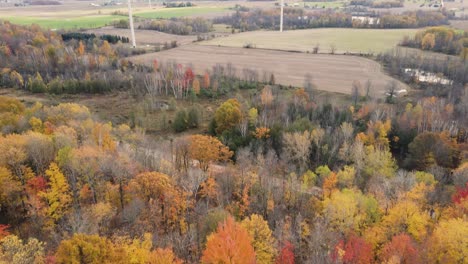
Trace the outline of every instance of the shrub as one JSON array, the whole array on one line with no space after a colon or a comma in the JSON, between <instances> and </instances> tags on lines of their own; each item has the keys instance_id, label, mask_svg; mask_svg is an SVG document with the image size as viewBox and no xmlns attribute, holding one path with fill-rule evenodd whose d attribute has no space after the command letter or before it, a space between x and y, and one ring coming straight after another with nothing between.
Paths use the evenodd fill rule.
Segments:
<instances>
[{"instance_id":1,"label":"shrub","mask_svg":"<svg viewBox=\"0 0 468 264\"><path fill-rule=\"evenodd\" d=\"M173 128L175 132L179 133L184 131L187 130L188 126L188 118L187 114L185 110L182 110L177 112L175 119L173 123Z\"/></svg>"}]
</instances>

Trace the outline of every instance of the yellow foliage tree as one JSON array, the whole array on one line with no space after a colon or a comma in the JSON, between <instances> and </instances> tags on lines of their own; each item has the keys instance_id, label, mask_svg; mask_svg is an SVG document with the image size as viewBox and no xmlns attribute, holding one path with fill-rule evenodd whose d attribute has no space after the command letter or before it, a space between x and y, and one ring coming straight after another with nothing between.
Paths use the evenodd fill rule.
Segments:
<instances>
[{"instance_id":1,"label":"yellow foliage tree","mask_svg":"<svg viewBox=\"0 0 468 264\"><path fill-rule=\"evenodd\" d=\"M172 250L173 249L168 248L162 249L163 248L158 248L151 252L150 258L148 263L153 264L181 264L184 262L177 257Z\"/></svg>"},{"instance_id":2,"label":"yellow foliage tree","mask_svg":"<svg viewBox=\"0 0 468 264\"><path fill-rule=\"evenodd\" d=\"M401 233L405 232L409 234L417 241L421 241L425 238L427 234L427 230L430 224L429 214L421 210L419 206L415 202L408 200L404 200L399 202L393 207L389 210L388 215L384 216L382 220L382 225L388 238Z\"/></svg>"},{"instance_id":3,"label":"yellow foliage tree","mask_svg":"<svg viewBox=\"0 0 468 264\"><path fill-rule=\"evenodd\" d=\"M41 195L47 202L49 206L47 212L48 216L55 222L59 221L66 213L71 203L72 199L68 182L58 167L56 163L51 163L49 168L46 172L49 182L49 188L45 193L41 193Z\"/></svg>"},{"instance_id":4,"label":"yellow foliage tree","mask_svg":"<svg viewBox=\"0 0 468 264\"><path fill-rule=\"evenodd\" d=\"M254 214L242 221L241 224L253 238L252 245L255 251L257 263L264 264L273 263L277 253L275 248L276 244L276 239L272 236L272 232L269 227L267 222L260 215Z\"/></svg>"},{"instance_id":5,"label":"yellow foliage tree","mask_svg":"<svg viewBox=\"0 0 468 264\"><path fill-rule=\"evenodd\" d=\"M236 99L230 99L225 102L216 110L214 118L216 122L216 133L221 134L226 130L228 130L234 127L239 124L242 119L242 114L240 104Z\"/></svg>"},{"instance_id":6,"label":"yellow foliage tree","mask_svg":"<svg viewBox=\"0 0 468 264\"><path fill-rule=\"evenodd\" d=\"M115 247L108 239L95 235L75 234L72 238L64 240L60 243L56 253L56 263L61 264L89 263L90 264L114 263L115 251Z\"/></svg>"},{"instance_id":7,"label":"yellow foliage tree","mask_svg":"<svg viewBox=\"0 0 468 264\"><path fill-rule=\"evenodd\" d=\"M332 229L339 231L344 234L351 230L360 231L364 230L368 226L375 222L379 219L379 214L378 203L373 197L369 197L363 194L358 190L348 189L344 189L341 191L336 191L331 194L330 198L326 198L323 203L323 216L327 219L329 224Z\"/></svg>"},{"instance_id":8,"label":"yellow foliage tree","mask_svg":"<svg viewBox=\"0 0 468 264\"><path fill-rule=\"evenodd\" d=\"M428 251L428 263L466 263L468 259L468 221L460 218L451 219L442 221L438 224L429 240Z\"/></svg>"},{"instance_id":9,"label":"yellow foliage tree","mask_svg":"<svg viewBox=\"0 0 468 264\"><path fill-rule=\"evenodd\" d=\"M430 50L434 48L435 44L435 34L431 33L426 33L423 38L421 43L422 49Z\"/></svg>"}]
</instances>

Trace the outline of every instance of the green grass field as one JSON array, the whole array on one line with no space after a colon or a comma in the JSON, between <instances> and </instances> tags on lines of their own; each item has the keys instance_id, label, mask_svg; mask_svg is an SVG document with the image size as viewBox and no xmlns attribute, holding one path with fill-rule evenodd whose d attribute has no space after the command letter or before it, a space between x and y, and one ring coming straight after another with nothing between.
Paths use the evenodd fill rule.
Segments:
<instances>
[{"instance_id":1,"label":"green grass field","mask_svg":"<svg viewBox=\"0 0 468 264\"><path fill-rule=\"evenodd\" d=\"M56 17L52 18L25 17L20 16L4 17L0 18L3 20L7 20L15 24L26 25L37 24L44 28L55 29L93 28L101 27L112 23L112 21L118 20L123 18L122 16L106 15L97 15L95 16L89 16L66 18L60 18Z\"/></svg>"},{"instance_id":2,"label":"green grass field","mask_svg":"<svg viewBox=\"0 0 468 264\"><path fill-rule=\"evenodd\" d=\"M413 36L418 29L361 29L339 28L321 28L319 29L295 30L281 32L275 31L257 31L241 33L222 38L218 38L200 43L203 45L217 45L231 47L242 47L247 44L251 44L257 48L311 52L316 45L319 44L319 53L329 53L332 45L334 45L337 53L352 52L354 53L359 52L367 53L368 52L379 53L393 48L402 40L405 35Z\"/></svg>"},{"instance_id":3,"label":"green grass field","mask_svg":"<svg viewBox=\"0 0 468 264\"><path fill-rule=\"evenodd\" d=\"M199 16L210 14L227 12L228 10L227 8L219 7L184 7L180 8L168 8L160 9L153 11L135 12L134 16L139 17L152 19L161 18L165 19L169 18L178 17L192 16L201 15Z\"/></svg>"},{"instance_id":4,"label":"green grass field","mask_svg":"<svg viewBox=\"0 0 468 264\"><path fill-rule=\"evenodd\" d=\"M46 17L24 16L20 15L12 16L1 16L0 20L7 20L15 24L26 25L37 24L44 28L55 29L85 29L102 27L111 24L113 21L121 19L127 19L127 16L123 16L106 14L98 15L84 14L81 16L67 16L67 12L62 13L58 13L55 15ZM228 12L228 8L216 7L188 7L184 8L164 8L150 11L146 10L138 11L134 12L134 17L148 18L152 19L161 18L165 18L180 17L198 15L202 16L204 15Z\"/></svg>"}]
</instances>

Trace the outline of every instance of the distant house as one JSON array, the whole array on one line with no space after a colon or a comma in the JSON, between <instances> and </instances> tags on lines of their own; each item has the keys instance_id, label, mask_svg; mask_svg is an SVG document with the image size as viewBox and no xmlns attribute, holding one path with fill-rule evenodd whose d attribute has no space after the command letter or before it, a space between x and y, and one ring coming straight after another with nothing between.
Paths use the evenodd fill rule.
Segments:
<instances>
[{"instance_id":1,"label":"distant house","mask_svg":"<svg viewBox=\"0 0 468 264\"><path fill-rule=\"evenodd\" d=\"M352 16L352 21L359 21L363 24L376 25L380 23L380 19L376 17L366 16Z\"/></svg>"},{"instance_id":2,"label":"distant house","mask_svg":"<svg viewBox=\"0 0 468 264\"><path fill-rule=\"evenodd\" d=\"M408 95L408 91L405 89L399 89L401 90L394 91L393 97L403 97ZM385 93L386 96L390 96L391 94L388 92Z\"/></svg>"},{"instance_id":3,"label":"distant house","mask_svg":"<svg viewBox=\"0 0 468 264\"><path fill-rule=\"evenodd\" d=\"M453 81L444 77L443 75L430 72L428 72L420 70L408 68L407 69L406 67L405 72L408 76L415 78L417 81L422 82L434 84L450 85L453 84Z\"/></svg>"}]
</instances>

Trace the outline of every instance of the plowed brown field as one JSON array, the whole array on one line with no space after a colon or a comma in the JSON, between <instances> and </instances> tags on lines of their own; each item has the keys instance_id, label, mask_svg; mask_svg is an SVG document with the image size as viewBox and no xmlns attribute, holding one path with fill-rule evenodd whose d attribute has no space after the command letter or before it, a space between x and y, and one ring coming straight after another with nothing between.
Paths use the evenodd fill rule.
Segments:
<instances>
[{"instance_id":1,"label":"plowed brown field","mask_svg":"<svg viewBox=\"0 0 468 264\"><path fill-rule=\"evenodd\" d=\"M184 65L191 64L197 74L203 74L204 70L210 69L217 64L225 65L230 62L237 69L237 73L241 74L244 68L257 69L261 77L263 72L274 73L276 82L284 85L303 86L305 77L308 73L312 75L312 80L319 90L349 94L350 93L353 81L357 80L363 84L368 80L372 81L374 95L378 97L383 96L386 85L395 79L383 73L381 67L377 62L361 57L337 55L296 53L266 50L209 46L193 45L187 45L166 51L135 56L130 58L133 62L150 64L156 59L160 62L173 60ZM399 87L408 89L406 85L398 81Z\"/></svg>"}]
</instances>

